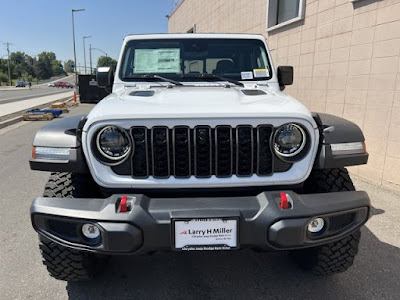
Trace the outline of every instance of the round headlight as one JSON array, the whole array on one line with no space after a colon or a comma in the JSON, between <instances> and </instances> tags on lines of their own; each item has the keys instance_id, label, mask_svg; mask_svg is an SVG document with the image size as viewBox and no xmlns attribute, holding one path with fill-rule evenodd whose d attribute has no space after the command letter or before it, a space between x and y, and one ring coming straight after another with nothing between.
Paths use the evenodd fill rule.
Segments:
<instances>
[{"instance_id":1,"label":"round headlight","mask_svg":"<svg viewBox=\"0 0 400 300\"><path fill-rule=\"evenodd\" d=\"M98 133L96 141L98 151L106 158L113 161L117 161L122 159L126 157L130 153L131 149L131 144L128 135L126 131L116 126L106 126Z\"/></svg>"},{"instance_id":2,"label":"round headlight","mask_svg":"<svg viewBox=\"0 0 400 300\"><path fill-rule=\"evenodd\" d=\"M295 156L301 152L305 146L306 142L306 135L303 129L297 124L290 123L280 126L276 131L274 137L274 149L277 154L283 157L291 157Z\"/></svg>"}]
</instances>

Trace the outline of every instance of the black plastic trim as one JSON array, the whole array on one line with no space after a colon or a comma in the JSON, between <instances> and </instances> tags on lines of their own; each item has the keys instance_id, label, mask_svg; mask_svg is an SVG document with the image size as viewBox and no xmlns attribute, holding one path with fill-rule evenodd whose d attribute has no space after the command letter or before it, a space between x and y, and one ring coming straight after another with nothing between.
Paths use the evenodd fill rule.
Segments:
<instances>
[{"instance_id":1,"label":"black plastic trim","mask_svg":"<svg viewBox=\"0 0 400 300\"><path fill-rule=\"evenodd\" d=\"M213 157L212 152L213 154L213 148L212 131L210 126L204 125L199 125L194 128L193 132L194 136L193 140L194 146L194 173L195 177L200 178L210 178L212 175L212 167ZM209 174L207 175L198 175L197 160L197 159L199 147L197 147L197 130L199 130L200 129L206 129L208 130L209 140Z\"/></svg>"},{"instance_id":2,"label":"black plastic trim","mask_svg":"<svg viewBox=\"0 0 400 300\"><path fill-rule=\"evenodd\" d=\"M236 176L239 177L248 177L253 175L254 173L254 162L255 156L254 154L255 150L254 145L254 141L253 126L249 125L238 125L236 128ZM251 152L250 171L248 174L240 174L239 163L240 157L239 159L240 153L240 148L239 141L240 143L239 135L239 131L243 128L248 128L250 131L250 136L251 142L250 140L251 149L250 154Z\"/></svg>"},{"instance_id":3,"label":"black plastic trim","mask_svg":"<svg viewBox=\"0 0 400 300\"><path fill-rule=\"evenodd\" d=\"M354 123L347 120L343 118L328 114L318 113L319 118L323 127L323 133L322 140L321 138L323 144L347 143L354 142L364 142L365 140L364 136L360 128ZM324 130L329 127L333 127L332 130Z\"/></svg>"},{"instance_id":4,"label":"black plastic trim","mask_svg":"<svg viewBox=\"0 0 400 300\"><path fill-rule=\"evenodd\" d=\"M349 143L356 142L364 142L365 140L364 136L360 128L354 123L340 117L332 115L320 113L314 113L313 116L318 126L320 133L320 144L313 168L316 169L339 168L349 166L366 164L369 156L367 152L355 154L339 155L333 155L331 148L331 144Z\"/></svg>"},{"instance_id":5,"label":"black plastic trim","mask_svg":"<svg viewBox=\"0 0 400 300\"><path fill-rule=\"evenodd\" d=\"M147 127L141 126L135 126L131 128L130 133L133 144L135 144L134 131L134 130L139 129L145 130L144 131L144 143L146 162L146 175L139 176L134 174L133 175L134 169L134 159L135 153L132 155L130 164L131 166L132 177L136 179L147 179L149 176L150 172L149 165L150 163L149 158L148 139L148 131ZM135 147L136 149L136 144Z\"/></svg>"},{"instance_id":6,"label":"black plastic trim","mask_svg":"<svg viewBox=\"0 0 400 300\"><path fill-rule=\"evenodd\" d=\"M227 125L219 125L215 127L214 143L215 145L215 176L219 178L228 178L232 176L233 172L233 130L231 126ZM219 164L218 157L220 153L218 147L218 140L219 142L218 135L218 131L221 129L227 129L225 128L229 128L230 132L229 134L230 146L230 170L229 174L225 175L221 175L219 174L218 165Z\"/></svg>"},{"instance_id":7,"label":"black plastic trim","mask_svg":"<svg viewBox=\"0 0 400 300\"><path fill-rule=\"evenodd\" d=\"M239 217L239 248L262 248L268 250L280 250L297 249L315 246L337 240L358 229L367 221L369 214L370 201L368 195L364 192L357 191L316 194L298 194L290 190L264 192L254 196L232 197L232 195L224 197L182 198L150 198L142 194L125 194L132 200L129 211L121 214L116 208L117 202L123 195L117 193L105 199L55 198L38 198L32 203L31 210L32 225L36 231L60 244L68 247L100 253L127 254L135 254L146 253L159 250L171 250L171 219L178 218L200 218ZM70 242L49 232L44 225L47 218L60 218L74 222L88 222L100 226L106 231L102 233L102 244L95 247L89 245ZM319 216L344 214L355 211L364 211L353 225L347 226L345 230L336 234L318 239L307 239L305 234L306 226L311 218ZM280 209L280 193L287 193L293 204L292 209ZM108 239L108 229L102 224L108 224L113 227L118 227L115 231L119 232L123 238ZM293 222L299 224L293 227ZM139 241L140 247L136 248Z\"/></svg>"},{"instance_id":8,"label":"black plastic trim","mask_svg":"<svg viewBox=\"0 0 400 300\"><path fill-rule=\"evenodd\" d=\"M191 149L191 131L189 126L183 125L177 125L179 126L175 126L172 130L172 142L173 148L172 146L173 154L173 162L174 176L181 179L184 178L190 178L192 174L192 165L191 160L192 156ZM187 141L188 149L188 175L186 176L178 176L176 170L176 130L178 129L183 129L187 130L187 134L188 142Z\"/></svg>"},{"instance_id":9,"label":"black plastic trim","mask_svg":"<svg viewBox=\"0 0 400 300\"><path fill-rule=\"evenodd\" d=\"M319 154L316 158L314 165L314 169L321 169L340 168L350 166L366 164L368 160L369 155L367 152L363 153L356 154L338 155L333 155L330 145L322 145Z\"/></svg>"}]
</instances>

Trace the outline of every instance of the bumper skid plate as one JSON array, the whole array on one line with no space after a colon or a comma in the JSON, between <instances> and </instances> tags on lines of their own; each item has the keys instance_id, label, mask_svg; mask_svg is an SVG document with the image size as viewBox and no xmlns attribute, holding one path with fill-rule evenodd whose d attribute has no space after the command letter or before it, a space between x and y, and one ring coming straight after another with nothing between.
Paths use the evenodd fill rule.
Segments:
<instances>
[{"instance_id":1,"label":"bumper skid plate","mask_svg":"<svg viewBox=\"0 0 400 300\"><path fill-rule=\"evenodd\" d=\"M60 244L68 247L100 253L121 254L136 254L162 250L171 250L192 249L175 243L176 232L174 224L180 220L187 220L187 224L193 224L189 220L212 220L206 226L222 220L237 220L234 227L215 231L210 227L196 230L197 235L210 232L221 234L227 240L234 240L232 249L243 248L260 248L268 250L288 250L316 246L337 240L355 231L368 220L370 205L369 195L362 191L358 191L318 194L298 194L291 191L273 191L261 193L257 196L239 197L182 198L150 198L142 194L122 195L113 195L106 199L52 198L36 198L31 205L31 218L34 229L44 236ZM97 226L100 230L100 237L92 240L82 235L82 226L87 223ZM307 230L309 223L316 217L324 219L324 228L316 233ZM226 249L226 247L193 247L193 249ZM186 226L185 231L192 234L191 227ZM289 205L282 205L282 200L289 201ZM207 241L216 242L209 235Z\"/></svg>"}]
</instances>

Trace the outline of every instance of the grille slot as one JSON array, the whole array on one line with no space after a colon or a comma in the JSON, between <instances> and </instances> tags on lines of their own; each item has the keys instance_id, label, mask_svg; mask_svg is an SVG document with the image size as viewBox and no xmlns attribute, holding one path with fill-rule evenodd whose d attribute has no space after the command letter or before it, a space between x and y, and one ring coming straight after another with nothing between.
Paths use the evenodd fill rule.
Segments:
<instances>
[{"instance_id":1,"label":"grille slot","mask_svg":"<svg viewBox=\"0 0 400 300\"><path fill-rule=\"evenodd\" d=\"M254 154L253 128L249 125L242 125L237 127L236 134L237 159L237 167L236 174L239 176L251 176L253 173L253 152Z\"/></svg>"},{"instance_id":2,"label":"grille slot","mask_svg":"<svg viewBox=\"0 0 400 300\"><path fill-rule=\"evenodd\" d=\"M232 128L229 126L218 126L215 131L216 131L215 138L215 149L216 155L215 172L218 177L228 177L232 175L233 151L233 147Z\"/></svg>"},{"instance_id":3,"label":"grille slot","mask_svg":"<svg viewBox=\"0 0 400 300\"><path fill-rule=\"evenodd\" d=\"M195 164L194 168L195 176L201 178L206 178L212 176L212 139L211 128L207 126L197 126L194 131L194 160Z\"/></svg>"},{"instance_id":4,"label":"grille slot","mask_svg":"<svg viewBox=\"0 0 400 300\"><path fill-rule=\"evenodd\" d=\"M151 134L152 142L152 146L153 176L157 178L165 178L169 177L170 173L170 166L169 143L169 131L167 127L163 127L159 126L152 129L152 136Z\"/></svg>"},{"instance_id":5,"label":"grille slot","mask_svg":"<svg viewBox=\"0 0 400 300\"><path fill-rule=\"evenodd\" d=\"M190 177L191 173L191 150L190 146L191 142L190 132L190 128L185 126L178 126L173 129L173 145L174 145L173 149L174 157L174 175L177 177L184 177L182 178Z\"/></svg>"},{"instance_id":6,"label":"grille slot","mask_svg":"<svg viewBox=\"0 0 400 300\"><path fill-rule=\"evenodd\" d=\"M182 125L171 129L164 126L156 126L152 128L148 128L137 126L131 128L131 134L134 141L135 149L132 158L132 177L138 179L153 176L157 178L168 178L172 176L179 178L188 178L192 176L199 178L208 178L214 175L218 177L230 177L234 175L245 177L249 177L255 174L262 176L267 176L273 174L273 156L270 146L270 139L274 128L270 125L261 125L254 129L251 125L240 125L235 128L227 125L220 125L213 128L209 126L197 126L193 129Z\"/></svg>"},{"instance_id":7,"label":"grille slot","mask_svg":"<svg viewBox=\"0 0 400 300\"><path fill-rule=\"evenodd\" d=\"M135 127L131 129L131 134L133 138L134 144L134 154L132 158L132 173L133 177L138 178L147 178L149 175L149 167L147 133L147 129L144 127Z\"/></svg>"},{"instance_id":8,"label":"grille slot","mask_svg":"<svg viewBox=\"0 0 400 300\"><path fill-rule=\"evenodd\" d=\"M258 139L257 148L257 175L268 175L272 173L272 155L270 147L270 138L272 134L272 127L267 125L261 125L257 127L257 141Z\"/></svg>"}]
</instances>

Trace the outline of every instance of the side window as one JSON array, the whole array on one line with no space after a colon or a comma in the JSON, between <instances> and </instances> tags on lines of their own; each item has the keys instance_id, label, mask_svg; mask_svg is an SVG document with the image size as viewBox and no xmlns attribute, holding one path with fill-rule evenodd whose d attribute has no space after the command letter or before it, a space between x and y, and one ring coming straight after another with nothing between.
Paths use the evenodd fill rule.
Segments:
<instances>
[{"instance_id":1,"label":"side window","mask_svg":"<svg viewBox=\"0 0 400 300\"><path fill-rule=\"evenodd\" d=\"M268 0L267 27L267 31L270 31L298 21L304 19L305 4L306 0Z\"/></svg>"}]
</instances>

